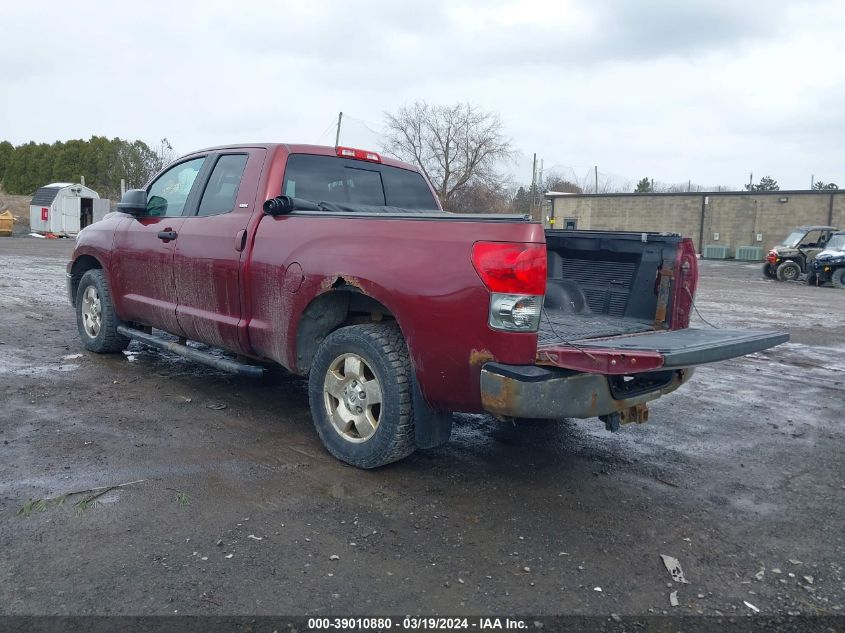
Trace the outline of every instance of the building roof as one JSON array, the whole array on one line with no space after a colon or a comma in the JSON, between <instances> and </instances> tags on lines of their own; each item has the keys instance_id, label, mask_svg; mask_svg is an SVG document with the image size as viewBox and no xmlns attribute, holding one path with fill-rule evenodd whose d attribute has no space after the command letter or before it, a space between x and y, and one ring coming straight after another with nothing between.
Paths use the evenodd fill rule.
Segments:
<instances>
[{"instance_id":1,"label":"building roof","mask_svg":"<svg viewBox=\"0 0 845 633\"><path fill-rule=\"evenodd\" d=\"M51 185L45 186L38 189L34 194L30 202L30 206L50 206L56 197L58 193L64 186L57 183Z\"/></svg>"},{"instance_id":2,"label":"building roof","mask_svg":"<svg viewBox=\"0 0 845 633\"><path fill-rule=\"evenodd\" d=\"M57 196L60 190L70 187L79 187L93 192L93 190L83 185L76 183L62 183L58 182L46 185L40 188L34 193L30 203L31 206L50 206Z\"/></svg>"},{"instance_id":3,"label":"building roof","mask_svg":"<svg viewBox=\"0 0 845 633\"><path fill-rule=\"evenodd\" d=\"M774 196L803 195L834 195L845 194L845 190L777 190L775 191L708 191L686 192L644 192L640 193L630 192L602 193L574 193L548 192L543 195L551 199L565 196L570 197L627 197L632 196L636 197L651 196L661 197L674 196L699 197L704 196L724 196L729 195L752 196L763 196L770 195Z\"/></svg>"}]
</instances>

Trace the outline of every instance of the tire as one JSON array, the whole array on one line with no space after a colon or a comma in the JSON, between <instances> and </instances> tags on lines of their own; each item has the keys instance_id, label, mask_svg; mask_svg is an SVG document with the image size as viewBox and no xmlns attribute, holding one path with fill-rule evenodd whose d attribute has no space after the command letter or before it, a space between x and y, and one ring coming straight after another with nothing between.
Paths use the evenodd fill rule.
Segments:
<instances>
[{"instance_id":1,"label":"tire","mask_svg":"<svg viewBox=\"0 0 845 633\"><path fill-rule=\"evenodd\" d=\"M101 269L93 269L86 272L80 281L76 296L76 312L78 331L81 341L85 348L96 353L112 353L122 351L128 346L130 339L119 334L116 329L120 322L115 312L113 304L104 273Z\"/></svg>"},{"instance_id":2,"label":"tire","mask_svg":"<svg viewBox=\"0 0 845 633\"><path fill-rule=\"evenodd\" d=\"M785 261L778 266L776 271L777 279L781 281L794 281L798 280L801 273L801 269L797 262L791 261Z\"/></svg>"},{"instance_id":3,"label":"tire","mask_svg":"<svg viewBox=\"0 0 845 633\"><path fill-rule=\"evenodd\" d=\"M817 275L813 272L808 272L807 276L805 281L808 286L815 286L819 285Z\"/></svg>"},{"instance_id":4,"label":"tire","mask_svg":"<svg viewBox=\"0 0 845 633\"><path fill-rule=\"evenodd\" d=\"M777 278L774 267L770 263L766 262L763 267L763 274L765 278L771 279L775 279Z\"/></svg>"},{"instance_id":5,"label":"tire","mask_svg":"<svg viewBox=\"0 0 845 633\"><path fill-rule=\"evenodd\" d=\"M317 349L309 374L309 400L314 425L326 449L338 459L359 468L372 469L404 458L416 450L413 410L411 366L406 345L399 329L395 324L367 324L340 328L327 336Z\"/></svg>"},{"instance_id":6,"label":"tire","mask_svg":"<svg viewBox=\"0 0 845 633\"><path fill-rule=\"evenodd\" d=\"M834 287L842 289L845 289L845 268L836 268L831 275L831 282Z\"/></svg>"}]
</instances>

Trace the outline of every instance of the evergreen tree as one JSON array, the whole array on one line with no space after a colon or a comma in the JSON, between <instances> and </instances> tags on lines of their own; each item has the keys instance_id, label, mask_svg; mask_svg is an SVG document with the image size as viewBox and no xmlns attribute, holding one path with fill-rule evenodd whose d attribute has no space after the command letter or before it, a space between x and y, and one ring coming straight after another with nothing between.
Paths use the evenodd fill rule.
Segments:
<instances>
[{"instance_id":1,"label":"evergreen tree","mask_svg":"<svg viewBox=\"0 0 845 633\"><path fill-rule=\"evenodd\" d=\"M644 177L638 182L634 191L636 193L648 193L652 192L652 188L651 181L648 177Z\"/></svg>"}]
</instances>

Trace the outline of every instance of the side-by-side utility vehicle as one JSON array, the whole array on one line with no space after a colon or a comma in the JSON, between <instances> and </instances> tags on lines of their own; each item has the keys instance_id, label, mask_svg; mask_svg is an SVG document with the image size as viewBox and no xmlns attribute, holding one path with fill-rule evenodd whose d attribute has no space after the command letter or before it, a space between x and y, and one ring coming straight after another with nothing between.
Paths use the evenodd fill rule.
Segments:
<instances>
[{"instance_id":1,"label":"side-by-side utility vehicle","mask_svg":"<svg viewBox=\"0 0 845 633\"><path fill-rule=\"evenodd\" d=\"M819 253L826 248L827 243L831 236L838 229L828 226L803 226L797 228L778 245L771 249L767 255L763 268L764 277L781 281L798 281L802 274L807 273L807 284L815 283L812 262Z\"/></svg>"},{"instance_id":2,"label":"side-by-side utility vehicle","mask_svg":"<svg viewBox=\"0 0 845 633\"><path fill-rule=\"evenodd\" d=\"M811 285L822 285L828 282L838 288L845 288L845 231L833 234L827 244L826 248L815 257L812 266L812 272L808 277L807 283Z\"/></svg>"},{"instance_id":3,"label":"side-by-side utility vehicle","mask_svg":"<svg viewBox=\"0 0 845 633\"><path fill-rule=\"evenodd\" d=\"M503 419L599 416L614 431L620 422L647 420L647 402L673 391L689 379L695 366L762 350L789 339L779 332L688 328L698 278L696 253L690 239L667 234L552 230L521 216L444 213L430 185L415 167L354 148L280 144L216 147L184 156L155 176L145 189L127 191L115 213L81 231L67 271L69 290L84 347L100 353L121 351L134 340L244 375L261 375L268 362L308 378L310 406L316 430L329 451L339 459L363 468L377 467L449 440L453 412L488 412ZM207 348L227 350L229 358Z\"/></svg>"}]
</instances>

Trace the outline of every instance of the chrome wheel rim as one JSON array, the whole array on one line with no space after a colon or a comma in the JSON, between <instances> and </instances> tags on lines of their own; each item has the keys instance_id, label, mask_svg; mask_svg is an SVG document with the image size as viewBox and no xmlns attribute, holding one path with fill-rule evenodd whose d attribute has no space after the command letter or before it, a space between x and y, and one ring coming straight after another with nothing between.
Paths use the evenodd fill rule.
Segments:
<instances>
[{"instance_id":1,"label":"chrome wheel rim","mask_svg":"<svg viewBox=\"0 0 845 633\"><path fill-rule=\"evenodd\" d=\"M339 356L331 363L325 377L323 390L326 412L335 430L344 440L354 443L366 442L374 435L378 427L382 408L382 392L379 381L366 361L357 354L347 353Z\"/></svg>"},{"instance_id":2,"label":"chrome wheel rim","mask_svg":"<svg viewBox=\"0 0 845 633\"><path fill-rule=\"evenodd\" d=\"M90 338L96 338L100 332L101 326L101 302L99 294L96 287L92 285L87 287L83 294L81 308L83 329Z\"/></svg>"}]
</instances>

